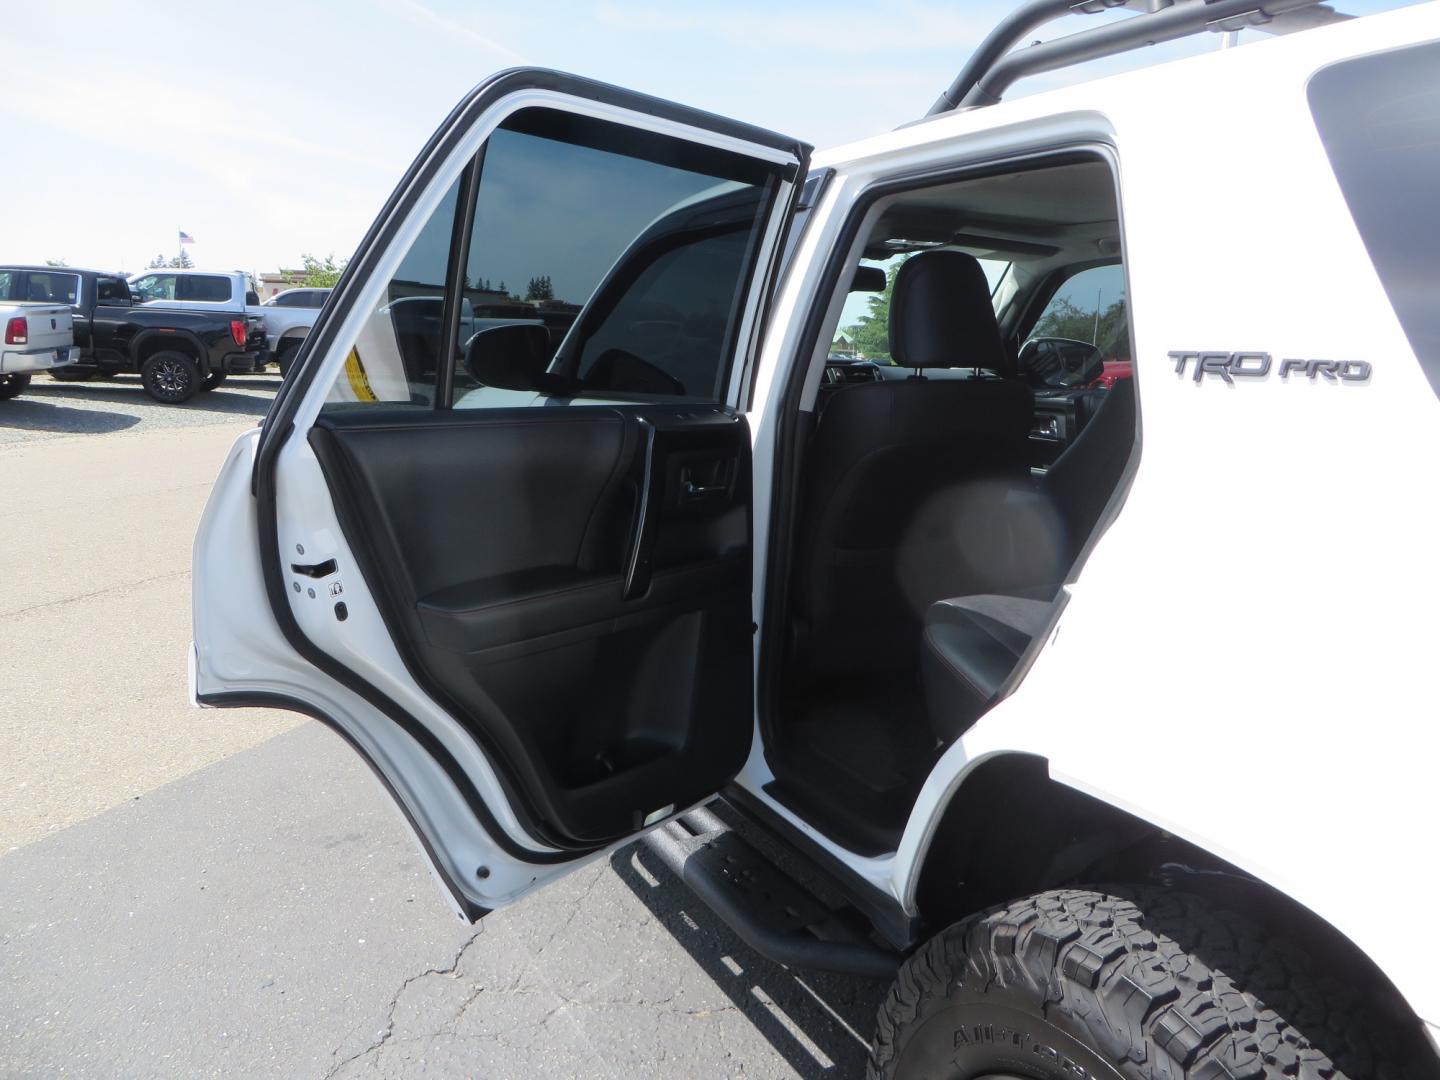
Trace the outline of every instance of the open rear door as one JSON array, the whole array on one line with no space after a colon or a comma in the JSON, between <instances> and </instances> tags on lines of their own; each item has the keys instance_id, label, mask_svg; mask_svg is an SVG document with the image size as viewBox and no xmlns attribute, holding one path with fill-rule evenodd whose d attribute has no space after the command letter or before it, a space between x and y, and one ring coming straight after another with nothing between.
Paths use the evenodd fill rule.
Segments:
<instances>
[{"instance_id":1,"label":"open rear door","mask_svg":"<svg viewBox=\"0 0 1440 1080\"><path fill-rule=\"evenodd\" d=\"M278 705L322 718L354 744L396 797L461 914L473 919L715 792L744 765L753 731L749 430L741 409L764 308L809 147L744 125L551 71L508 71L477 88L445 121L380 215L308 338L262 429L237 441L210 501L194 549L195 697L202 705Z\"/></svg>"}]
</instances>

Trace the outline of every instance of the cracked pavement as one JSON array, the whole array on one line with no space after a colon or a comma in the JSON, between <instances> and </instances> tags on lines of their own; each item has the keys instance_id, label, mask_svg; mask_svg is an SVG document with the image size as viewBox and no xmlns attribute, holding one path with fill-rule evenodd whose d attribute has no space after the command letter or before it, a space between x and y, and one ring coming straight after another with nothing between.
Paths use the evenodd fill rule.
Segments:
<instances>
[{"instance_id":1,"label":"cracked pavement","mask_svg":"<svg viewBox=\"0 0 1440 1080\"><path fill-rule=\"evenodd\" d=\"M836 977L797 976L752 954L644 850L632 845L472 928L446 909L413 843L379 785L342 742L318 724L308 723L0 858L0 1076L9 1077L463 1077L845 1077L862 1075L864 1047L884 986Z\"/></svg>"}]
</instances>

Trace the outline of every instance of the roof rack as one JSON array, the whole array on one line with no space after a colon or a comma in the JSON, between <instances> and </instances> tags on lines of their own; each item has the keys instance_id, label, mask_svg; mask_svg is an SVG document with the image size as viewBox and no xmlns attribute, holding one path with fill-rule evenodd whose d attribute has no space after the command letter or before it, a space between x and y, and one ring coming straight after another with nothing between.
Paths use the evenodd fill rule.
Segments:
<instances>
[{"instance_id":1,"label":"roof rack","mask_svg":"<svg viewBox=\"0 0 1440 1080\"><path fill-rule=\"evenodd\" d=\"M945 92L933 104L926 117L997 103L1006 89L1020 78L1204 32L1231 32L1250 27L1271 33L1286 33L1351 18L1313 0L1028 0L1004 19L983 41ZM1137 8L1143 13L1099 27L1010 51L1041 25L1069 14L1094 14L1121 7Z\"/></svg>"}]
</instances>

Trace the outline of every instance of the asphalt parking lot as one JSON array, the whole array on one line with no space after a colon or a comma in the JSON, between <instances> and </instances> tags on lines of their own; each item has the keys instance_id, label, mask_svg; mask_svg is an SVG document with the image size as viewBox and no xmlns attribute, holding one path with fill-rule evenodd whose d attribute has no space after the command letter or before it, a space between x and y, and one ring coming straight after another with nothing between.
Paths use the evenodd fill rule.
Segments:
<instances>
[{"instance_id":1,"label":"asphalt parking lot","mask_svg":"<svg viewBox=\"0 0 1440 1080\"><path fill-rule=\"evenodd\" d=\"M338 739L315 723L281 712L192 710L185 698L190 542L210 484L232 438L261 417L279 380L245 376L178 408L151 403L132 375L105 382L59 383L41 376L23 397L0 404L0 491L7 555L0 598L0 900L0 1077L569 1077L858 1077L882 985L793 974L752 954L641 849L626 848L475 928L455 922L377 782Z\"/></svg>"}]
</instances>

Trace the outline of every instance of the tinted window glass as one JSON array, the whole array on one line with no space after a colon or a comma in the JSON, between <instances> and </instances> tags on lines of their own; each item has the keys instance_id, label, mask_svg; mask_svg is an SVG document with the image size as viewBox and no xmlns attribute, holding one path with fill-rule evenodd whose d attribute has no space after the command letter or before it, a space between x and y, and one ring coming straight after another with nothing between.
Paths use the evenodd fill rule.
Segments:
<instances>
[{"instance_id":1,"label":"tinted window glass","mask_svg":"<svg viewBox=\"0 0 1440 1080\"><path fill-rule=\"evenodd\" d=\"M125 305L130 302L130 295L128 287L123 280L116 278L98 278L97 283L96 294L97 302L102 304Z\"/></svg>"},{"instance_id":2,"label":"tinted window glass","mask_svg":"<svg viewBox=\"0 0 1440 1080\"><path fill-rule=\"evenodd\" d=\"M15 300L14 290L17 282L18 274L9 270L0 270L0 300Z\"/></svg>"},{"instance_id":3,"label":"tinted window glass","mask_svg":"<svg viewBox=\"0 0 1440 1080\"><path fill-rule=\"evenodd\" d=\"M73 274L32 271L28 273L23 299L33 301L75 304L78 288L78 277Z\"/></svg>"},{"instance_id":4,"label":"tinted window glass","mask_svg":"<svg viewBox=\"0 0 1440 1080\"><path fill-rule=\"evenodd\" d=\"M511 116L489 139L482 153L469 236L455 227L460 181L451 188L404 258L357 343L346 374L332 389L331 401L430 401L440 364L455 362L455 405L466 407L530 404L539 389L564 396L646 397L660 395L715 401L723 395L758 249L779 181L779 168L733 153L552 110L528 109ZM459 320L457 357L443 357L447 270L454 243L465 243L463 294L452 306ZM476 337L495 327L518 324L534 329Z\"/></svg>"},{"instance_id":5,"label":"tinted window glass","mask_svg":"<svg viewBox=\"0 0 1440 1080\"><path fill-rule=\"evenodd\" d=\"M176 299L203 302L228 302L231 298L231 282L229 278L217 275L186 275L178 278L176 288Z\"/></svg>"},{"instance_id":6,"label":"tinted window glass","mask_svg":"<svg viewBox=\"0 0 1440 1080\"><path fill-rule=\"evenodd\" d=\"M1440 218L1435 208L1440 185L1440 43L1432 43L1342 62L1318 72L1309 83L1309 100L1323 144L1366 249L1408 339L1434 390L1440 395Z\"/></svg>"},{"instance_id":7,"label":"tinted window glass","mask_svg":"<svg viewBox=\"0 0 1440 1080\"><path fill-rule=\"evenodd\" d=\"M1129 376L1131 359L1124 272L1119 264L1085 268L1065 280L1055 292L1031 330L1021 357L1025 367L1034 374L1044 374L1046 383L1057 386L1078 386L1094 380L1093 359L1097 349L1107 376ZM1044 338L1038 347L1031 343Z\"/></svg>"},{"instance_id":8,"label":"tinted window glass","mask_svg":"<svg viewBox=\"0 0 1440 1080\"><path fill-rule=\"evenodd\" d=\"M517 114L487 143L468 263L468 278L485 292L474 310L477 318L540 319L550 331L553 345L567 335L557 370L580 378L588 392L673 394L716 400L724 381L754 251L775 180L769 169L742 157L611 124L533 108ZM587 302L591 305L580 325L569 328Z\"/></svg>"}]
</instances>

